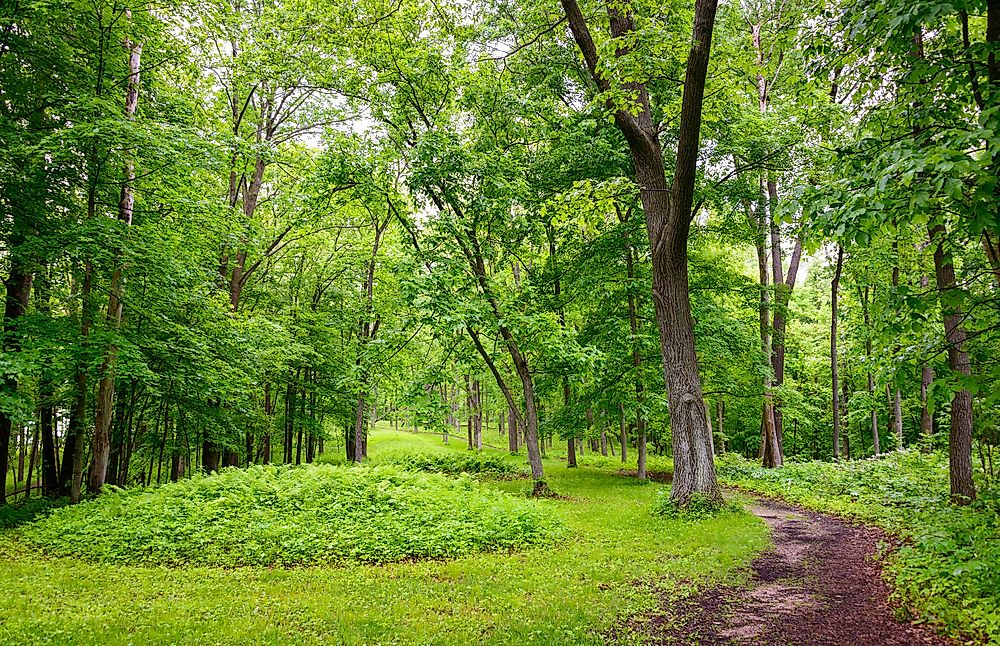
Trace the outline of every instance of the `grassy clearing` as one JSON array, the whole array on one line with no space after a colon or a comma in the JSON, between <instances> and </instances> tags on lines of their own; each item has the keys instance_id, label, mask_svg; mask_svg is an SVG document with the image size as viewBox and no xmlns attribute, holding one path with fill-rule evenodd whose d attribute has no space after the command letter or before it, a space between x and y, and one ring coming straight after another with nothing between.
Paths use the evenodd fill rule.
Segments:
<instances>
[{"instance_id":1,"label":"grassy clearing","mask_svg":"<svg viewBox=\"0 0 1000 646\"><path fill-rule=\"evenodd\" d=\"M948 502L949 483L947 455L909 451L889 454L881 459L831 463L822 462L788 463L781 469L769 470L731 454L718 463L720 479L725 483L763 494L777 496L816 510L830 512L878 525L902 538L903 546L889 557L887 573L894 590L895 600L921 618L956 636L967 635L992 644L1000 644L1000 497L994 489L981 492L979 501L968 507L955 507Z\"/></svg>"},{"instance_id":2,"label":"grassy clearing","mask_svg":"<svg viewBox=\"0 0 1000 646\"><path fill-rule=\"evenodd\" d=\"M659 489L591 467L569 470L556 459L545 462L550 485L568 498L537 503L566 525L569 536L554 546L538 547L514 554L491 553L466 556L447 561L286 568L148 567L99 565L72 558L43 558L8 531L0 544L0 643L149 644L472 644L600 644L602 633L628 615L652 612L658 603L651 589L632 585L633 580L660 580L667 590L681 590L692 582L730 578L769 542L765 526L745 512L697 521L654 517L651 511ZM460 452L466 449L457 443L444 448L436 436L378 430L371 439L370 455L392 450ZM531 486L527 479L484 483L487 487L523 496ZM525 457L493 453L523 469Z\"/></svg>"}]
</instances>

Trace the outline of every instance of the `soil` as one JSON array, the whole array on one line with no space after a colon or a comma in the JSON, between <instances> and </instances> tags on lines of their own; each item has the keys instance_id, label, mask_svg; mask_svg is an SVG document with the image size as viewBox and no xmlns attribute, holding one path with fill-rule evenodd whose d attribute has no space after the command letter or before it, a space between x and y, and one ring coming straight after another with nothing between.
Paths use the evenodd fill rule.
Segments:
<instances>
[{"instance_id":1,"label":"soil","mask_svg":"<svg viewBox=\"0 0 1000 646\"><path fill-rule=\"evenodd\" d=\"M877 530L769 500L758 500L748 508L770 525L775 548L753 561L750 582L745 586L723 586L705 589L686 599L664 598L660 613L630 627L649 636L652 644L823 646L846 645L871 646L944 645L956 643L937 635L928 628L906 622L888 601L889 590L881 576L876 554L884 536Z\"/></svg>"}]
</instances>

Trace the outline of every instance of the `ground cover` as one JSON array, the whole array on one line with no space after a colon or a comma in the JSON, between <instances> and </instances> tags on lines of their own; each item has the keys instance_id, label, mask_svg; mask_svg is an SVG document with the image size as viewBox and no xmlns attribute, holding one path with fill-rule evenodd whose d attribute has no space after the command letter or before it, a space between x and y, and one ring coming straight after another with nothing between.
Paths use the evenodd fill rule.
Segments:
<instances>
[{"instance_id":1,"label":"ground cover","mask_svg":"<svg viewBox=\"0 0 1000 646\"><path fill-rule=\"evenodd\" d=\"M545 462L549 483L563 498L537 502L566 527L566 539L516 552L477 553L452 559L375 565L348 564L296 567L137 566L96 563L72 557L45 557L17 536L18 527L0 534L0 643L145 644L203 643L208 644L472 644L599 644L628 618L658 612L661 593L682 594L696 584L738 579L751 559L769 545L767 527L752 515L743 513L694 521L659 517L652 513L660 485L641 485L612 471L586 467L566 470L565 463L553 458ZM465 447L455 442L444 447L439 436L390 431L381 424L368 445L373 459L383 450L464 453ZM484 481L484 487L526 498L530 480ZM486 449L523 469L524 457ZM641 635L625 635L626 643L641 640Z\"/></svg>"}]
</instances>

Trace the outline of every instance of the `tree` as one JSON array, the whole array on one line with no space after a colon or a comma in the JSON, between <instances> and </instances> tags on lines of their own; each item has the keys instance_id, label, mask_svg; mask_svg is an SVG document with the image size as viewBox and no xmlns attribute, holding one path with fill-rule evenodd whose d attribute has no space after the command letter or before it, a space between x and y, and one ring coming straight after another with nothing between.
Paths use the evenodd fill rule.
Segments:
<instances>
[{"instance_id":1,"label":"tree","mask_svg":"<svg viewBox=\"0 0 1000 646\"><path fill-rule=\"evenodd\" d=\"M701 387L688 291L687 257L703 99L717 2L713 0L697 0L695 7L691 49L688 58L681 112L674 177L671 186L667 183L657 125L654 121L647 88L642 82L625 82L622 87L638 99L638 114L634 116L630 108L616 106L609 96L609 108L631 151L653 257L653 292L660 335L665 380L670 403L674 461L674 475L671 497L677 503L684 506L693 494L703 494L716 501L721 497L715 477L711 437ZM606 75L584 16L575 0L561 0L570 28L594 81L602 93L611 93L612 81ZM630 3L622 7L609 9L609 30L612 38L624 39L615 47L615 58L627 57L632 49L623 41L635 29Z\"/></svg>"}]
</instances>

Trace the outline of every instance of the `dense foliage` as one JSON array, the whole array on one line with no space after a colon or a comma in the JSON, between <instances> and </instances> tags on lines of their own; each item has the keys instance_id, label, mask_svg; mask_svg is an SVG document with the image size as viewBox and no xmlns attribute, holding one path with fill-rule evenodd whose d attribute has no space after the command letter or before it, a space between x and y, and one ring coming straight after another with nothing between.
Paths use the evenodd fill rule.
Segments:
<instances>
[{"instance_id":1,"label":"dense foliage","mask_svg":"<svg viewBox=\"0 0 1000 646\"><path fill-rule=\"evenodd\" d=\"M375 462L392 464L408 470L455 475L468 474L500 479L516 477L523 472L507 458L491 453L404 453L400 452L380 455L375 458Z\"/></svg>"},{"instance_id":2,"label":"dense foliage","mask_svg":"<svg viewBox=\"0 0 1000 646\"><path fill-rule=\"evenodd\" d=\"M286 564L441 557L547 542L558 532L546 509L492 490L530 473L533 496L551 493L554 470L670 482L671 494L654 505L655 514L705 516L722 504L715 461L729 481L882 524L906 538L892 569L900 597L934 622L979 634L997 633L995 521L1000 432L1000 3L995 0L557 0L165 0L19 0L0 4L0 276L0 527L24 524L64 501L71 505L18 532L47 553L82 556L96 563ZM391 429L402 450L370 451L369 435ZM418 431L442 451L410 451Z\"/></svg>"},{"instance_id":3,"label":"dense foliage","mask_svg":"<svg viewBox=\"0 0 1000 646\"><path fill-rule=\"evenodd\" d=\"M415 558L445 558L482 551L519 549L550 542L560 535L560 525L542 506L482 487L467 479L449 479L441 475L417 474L386 465L362 469L319 465L308 468L259 466L244 470L228 469L214 475L196 477L150 489L113 491L97 500L62 509L24 529L23 537L46 553L112 563L145 564L198 564L223 566L312 564L341 561L384 562Z\"/></svg>"}]
</instances>

